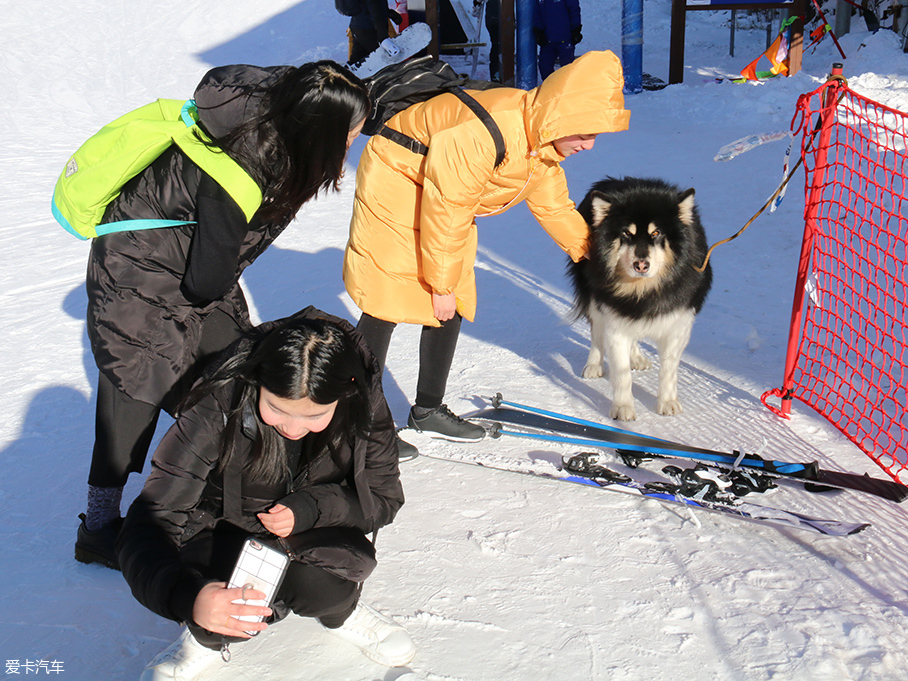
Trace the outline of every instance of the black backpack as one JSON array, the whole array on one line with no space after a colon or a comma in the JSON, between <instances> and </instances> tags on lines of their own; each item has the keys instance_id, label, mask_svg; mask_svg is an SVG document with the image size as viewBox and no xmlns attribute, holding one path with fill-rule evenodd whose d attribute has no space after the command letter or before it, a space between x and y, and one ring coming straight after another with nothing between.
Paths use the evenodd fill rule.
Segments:
<instances>
[{"instance_id":1,"label":"black backpack","mask_svg":"<svg viewBox=\"0 0 908 681\"><path fill-rule=\"evenodd\" d=\"M416 154L427 155L428 147L415 139L385 126L385 122L397 113L416 103L423 102L435 96L449 92L457 96L485 125L493 139L496 151L495 169L503 162L506 151L504 140L500 130L490 114L462 88L485 89L495 86L481 81L472 81L456 73L450 65L431 56L425 56L386 67L365 80L372 100L373 109L363 128L363 133L367 135L381 135L405 147Z\"/></svg>"}]
</instances>

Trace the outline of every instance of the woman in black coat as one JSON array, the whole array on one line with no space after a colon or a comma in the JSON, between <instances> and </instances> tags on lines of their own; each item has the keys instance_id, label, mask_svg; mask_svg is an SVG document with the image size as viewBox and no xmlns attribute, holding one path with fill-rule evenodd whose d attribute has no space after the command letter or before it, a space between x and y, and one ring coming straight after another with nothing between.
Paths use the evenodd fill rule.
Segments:
<instances>
[{"instance_id":1,"label":"woman in black coat","mask_svg":"<svg viewBox=\"0 0 908 681\"><path fill-rule=\"evenodd\" d=\"M263 194L262 206L249 220L231 194L174 145L128 183L107 209L103 222L155 218L190 222L181 226L114 233L93 239L87 275L89 341L100 373L97 394L96 435L89 477L88 507L78 531L76 559L117 567L113 545L120 526L120 498L129 473L142 470L160 410L172 411L194 380L202 360L226 347L250 326L247 306L238 282L241 273L274 241L304 204L322 190L336 189L343 172L346 151L371 108L364 84L338 63L323 61L297 67L224 66L208 71L195 92L200 128L211 138L214 149L223 151L253 179Z\"/></svg>"},{"instance_id":2,"label":"woman in black coat","mask_svg":"<svg viewBox=\"0 0 908 681\"><path fill-rule=\"evenodd\" d=\"M149 665L142 679L189 679L220 658L218 649L266 628L266 624L237 620L238 616L264 615L276 620L290 612L319 619L323 625L360 646L371 659L391 666L407 664L414 654L413 644L402 628L358 601L361 584L375 565L374 549L366 535L391 522L404 501L399 476L394 426L381 389L381 370L362 340L349 324L310 307L290 318L261 325L225 352L226 359L188 395L186 406L155 452L146 486L129 509L117 546L122 571L137 600L157 614L189 625L178 641ZM240 602L263 597L257 590L225 587L243 542L248 535L278 547L293 558L272 609Z\"/></svg>"}]
</instances>

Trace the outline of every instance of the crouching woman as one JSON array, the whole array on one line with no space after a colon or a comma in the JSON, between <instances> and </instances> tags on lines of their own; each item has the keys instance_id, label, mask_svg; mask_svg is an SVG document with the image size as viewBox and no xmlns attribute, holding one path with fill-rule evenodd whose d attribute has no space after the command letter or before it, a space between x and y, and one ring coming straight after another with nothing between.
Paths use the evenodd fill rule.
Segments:
<instances>
[{"instance_id":1,"label":"crouching woman","mask_svg":"<svg viewBox=\"0 0 908 681\"><path fill-rule=\"evenodd\" d=\"M402 627L358 601L362 583L375 565L375 550L366 535L391 522L403 503L393 422L383 395L379 365L349 324L310 307L286 319L261 325L231 347L220 364L190 392L178 418L157 448L145 487L129 509L117 546L122 572L137 599L156 614L188 625L179 639L146 667L141 679L194 679L223 657L228 643L241 641L290 613L319 619L323 626L359 646L368 657L387 666L405 665L413 658L414 644ZM293 558L271 609L242 603L265 596L255 589L226 588L243 541L250 535L283 549ZM265 622L251 623L237 617L265 615Z\"/></svg>"}]
</instances>

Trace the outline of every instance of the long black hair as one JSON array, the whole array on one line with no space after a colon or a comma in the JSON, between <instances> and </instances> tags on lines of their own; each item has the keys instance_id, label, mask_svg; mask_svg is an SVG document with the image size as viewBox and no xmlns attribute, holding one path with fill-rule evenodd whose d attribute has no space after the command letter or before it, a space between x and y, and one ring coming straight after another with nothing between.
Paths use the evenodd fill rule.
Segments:
<instances>
[{"instance_id":1,"label":"long black hair","mask_svg":"<svg viewBox=\"0 0 908 681\"><path fill-rule=\"evenodd\" d=\"M264 200L258 214L263 221L284 225L290 222L301 207L321 190L337 189L343 173L348 134L367 118L372 108L366 84L346 68L330 60L324 60L290 68L273 83L244 94L261 97L260 113L222 137L211 140L211 144L227 152L249 172L263 190Z\"/></svg>"},{"instance_id":2,"label":"long black hair","mask_svg":"<svg viewBox=\"0 0 908 681\"><path fill-rule=\"evenodd\" d=\"M256 329L236 345L236 352L190 392L179 411L184 411L203 397L233 383L232 403L228 413L222 443L221 470L225 469L233 457L243 428L244 415L252 414L257 428L257 436L246 472L252 477L271 483L286 480L290 474L287 465L284 440L275 429L261 421L258 405L260 387L283 399L294 400L305 398L322 405L338 402L333 418L325 430L306 435L314 440L311 451L316 454L328 449L337 462L338 449L345 439L352 441L357 436L369 439L373 425L372 421L365 360L355 346L352 336L340 326L328 320L293 317L266 332Z\"/></svg>"}]
</instances>

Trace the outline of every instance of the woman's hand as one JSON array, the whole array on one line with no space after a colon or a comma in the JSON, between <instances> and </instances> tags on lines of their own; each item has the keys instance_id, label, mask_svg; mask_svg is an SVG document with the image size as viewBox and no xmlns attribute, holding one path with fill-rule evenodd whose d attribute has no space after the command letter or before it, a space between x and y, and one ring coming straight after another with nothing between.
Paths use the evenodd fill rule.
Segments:
<instances>
[{"instance_id":1,"label":"woman's hand","mask_svg":"<svg viewBox=\"0 0 908 681\"><path fill-rule=\"evenodd\" d=\"M258 513L257 516L267 531L279 537L288 537L291 533L295 525L295 519L293 511L288 507L278 503L266 512Z\"/></svg>"},{"instance_id":2,"label":"woman's hand","mask_svg":"<svg viewBox=\"0 0 908 681\"><path fill-rule=\"evenodd\" d=\"M232 602L238 600L258 600L266 598L263 592L250 588L226 588L226 582L213 582L204 586L197 596L193 606L193 619L196 624L213 633L242 638L250 638L246 631L260 632L268 628L264 622L249 622L236 619L240 616L268 616L272 614L271 608L263 606L247 605Z\"/></svg>"},{"instance_id":3,"label":"woman's hand","mask_svg":"<svg viewBox=\"0 0 908 681\"><path fill-rule=\"evenodd\" d=\"M454 293L446 294L445 295L433 293L432 297L434 317L440 321L446 321L452 319L456 311L456 297Z\"/></svg>"}]
</instances>

